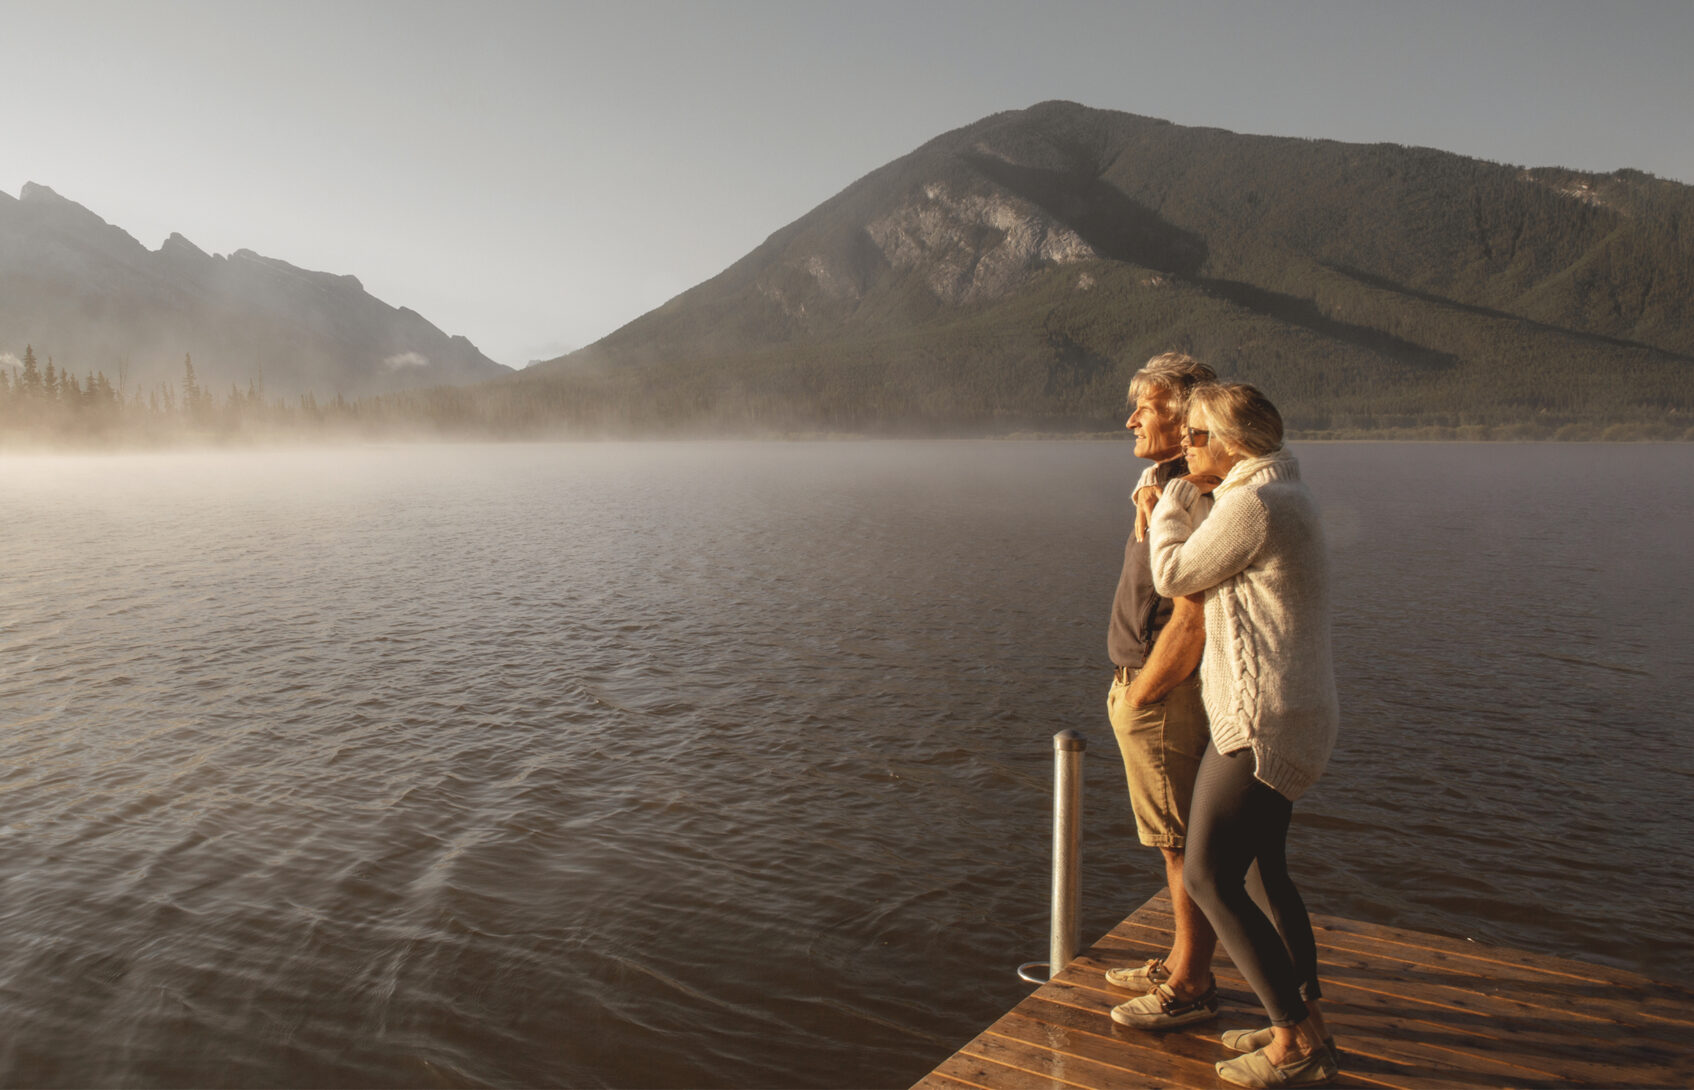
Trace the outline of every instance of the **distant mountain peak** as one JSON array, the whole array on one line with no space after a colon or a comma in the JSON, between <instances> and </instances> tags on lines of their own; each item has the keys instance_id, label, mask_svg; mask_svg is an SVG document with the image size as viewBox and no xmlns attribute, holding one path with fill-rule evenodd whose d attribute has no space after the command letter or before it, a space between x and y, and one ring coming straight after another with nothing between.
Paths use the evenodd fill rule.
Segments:
<instances>
[{"instance_id":1,"label":"distant mountain peak","mask_svg":"<svg viewBox=\"0 0 1694 1090\"><path fill-rule=\"evenodd\" d=\"M186 255L201 258L207 258L211 256L181 234L173 232L167 238L161 246L159 252Z\"/></svg>"},{"instance_id":2,"label":"distant mountain peak","mask_svg":"<svg viewBox=\"0 0 1694 1090\"><path fill-rule=\"evenodd\" d=\"M125 231L109 223L88 208L58 193L50 187L34 182L26 182L21 188L17 208L25 221L49 232L79 239L82 245L91 246L118 260L133 261L148 253L147 249Z\"/></svg>"},{"instance_id":3,"label":"distant mountain peak","mask_svg":"<svg viewBox=\"0 0 1694 1090\"><path fill-rule=\"evenodd\" d=\"M56 216L60 222L81 222L121 232L86 207L60 194L48 186L32 182L25 182L20 191L19 202L32 208L38 213Z\"/></svg>"},{"instance_id":4,"label":"distant mountain peak","mask_svg":"<svg viewBox=\"0 0 1694 1090\"><path fill-rule=\"evenodd\" d=\"M49 187L32 181L26 181L21 189L19 199L23 201L55 201L67 203L72 203Z\"/></svg>"},{"instance_id":5,"label":"distant mountain peak","mask_svg":"<svg viewBox=\"0 0 1694 1090\"><path fill-rule=\"evenodd\" d=\"M60 194L49 186L27 181L20 190L19 202L38 210L38 214L54 215L62 223L77 222L118 232L129 238L127 232L110 224L85 206Z\"/></svg>"}]
</instances>

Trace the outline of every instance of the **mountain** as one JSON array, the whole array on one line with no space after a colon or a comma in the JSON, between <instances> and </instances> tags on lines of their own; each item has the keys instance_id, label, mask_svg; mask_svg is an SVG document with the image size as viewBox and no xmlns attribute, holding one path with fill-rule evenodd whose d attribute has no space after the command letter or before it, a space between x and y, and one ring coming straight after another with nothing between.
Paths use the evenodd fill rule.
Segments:
<instances>
[{"instance_id":1,"label":"mountain","mask_svg":"<svg viewBox=\"0 0 1694 1090\"><path fill-rule=\"evenodd\" d=\"M201 384L214 391L261 382L267 394L363 395L431 385L474 382L510 373L462 337L449 337L413 310L392 307L368 294L356 278L310 271L242 249L228 256L210 255L175 233L155 252L82 206L32 182L15 198L0 193L0 350L20 357L28 344L72 373L101 372L116 383L121 373L133 393L184 378L184 357L190 355Z\"/></svg>"},{"instance_id":2,"label":"mountain","mask_svg":"<svg viewBox=\"0 0 1694 1090\"><path fill-rule=\"evenodd\" d=\"M1179 347L1264 388L1302 432L1489 426L1534 435L1623 424L1681 435L1694 410L1694 188L1627 169L1604 175L1491 163L1425 148L1244 135L1051 101L949 132L864 177L770 238L728 269L582 350L533 367L490 390L495 414L519 426L565 425L592 431L915 431L1099 430L1120 424L1126 380L1150 354Z\"/></svg>"}]
</instances>

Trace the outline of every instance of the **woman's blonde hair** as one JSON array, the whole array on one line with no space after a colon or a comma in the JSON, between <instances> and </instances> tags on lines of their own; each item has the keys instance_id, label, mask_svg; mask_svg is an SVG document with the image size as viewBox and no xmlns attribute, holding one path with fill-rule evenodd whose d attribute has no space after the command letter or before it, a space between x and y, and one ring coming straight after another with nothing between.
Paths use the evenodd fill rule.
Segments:
<instances>
[{"instance_id":1,"label":"woman's blonde hair","mask_svg":"<svg viewBox=\"0 0 1694 1090\"><path fill-rule=\"evenodd\" d=\"M1212 442L1221 441L1251 456L1260 456L1280 450L1283 445L1283 423L1279 411L1262 392L1252 385L1238 382L1214 382L1196 386L1189 395L1190 411L1198 407L1204 414Z\"/></svg>"}]
</instances>

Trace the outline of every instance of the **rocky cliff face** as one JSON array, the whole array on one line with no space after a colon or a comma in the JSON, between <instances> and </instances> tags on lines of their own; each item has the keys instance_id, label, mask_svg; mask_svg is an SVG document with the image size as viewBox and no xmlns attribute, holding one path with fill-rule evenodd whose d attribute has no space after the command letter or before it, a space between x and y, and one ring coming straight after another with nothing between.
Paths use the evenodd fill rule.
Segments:
<instances>
[{"instance_id":1,"label":"rocky cliff face","mask_svg":"<svg viewBox=\"0 0 1694 1090\"><path fill-rule=\"evenodd\" d=\"M960 191L936 182L863 225L864 244L856 248L802 246L758 279L758 292L792 320L804 320L821 301L830 309L860 303L877 269L916 276L936 300L955 306L991 301L1016 293L1034 273L1049 265L1070 263L1098 256L1082 238L1027 201L1001 194Z\"/></svg>"},{"instance_id":2,"label":"rocky cliff face","mask_svg":"<svg viewBox=\"0 0 1694 1090\"><path fill-rule=\"evenodd\" d=\"M74 373L103 372L115 383L121 375L132 391L182 378L184 356L191 356L203 384L213 391L260 382L268 394L359 395L425 386L474 382L510 373L462 337L450 337L411 309L393 307L369 295L355 277L310 271L242 249L228 256L208 254L179 234L172 234L157 251L150 251L125 232L48 188L31 182L16 200L0 193L0 351L21 354L26 343Z\"/></svg>"},{"instance_id":3,"label":"rocky cliff face","mask_svg":"<svg viewBox=\"0 0 1694 1090\"><path fill-rule=\"evenodd\" d=\"M1048 264L1066 264L1098 256L1085 240L1028 202L1002 194L956 193L944 184L925 185L920 195L867 224L866 231L892 269L921 269L927 285L937 298L955 305L1002 298L1022 286L1032 272Z\"/></svg>"}]
</instances>

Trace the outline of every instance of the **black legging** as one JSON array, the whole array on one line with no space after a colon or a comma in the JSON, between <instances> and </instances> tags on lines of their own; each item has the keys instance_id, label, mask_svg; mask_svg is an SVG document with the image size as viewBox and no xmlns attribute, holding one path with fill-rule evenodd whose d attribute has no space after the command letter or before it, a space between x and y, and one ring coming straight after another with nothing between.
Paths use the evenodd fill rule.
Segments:
<instances>
[{"instance_id":1,"label":"black legging","mask_svg":"<svg viewBox=\"0 0 1694 1090\"><path fill-rule=\"evenodd\" d=\"M1274 1026L1295 1026L1308 1016L1305 1000L1320 999L1315 942L1306 908L1286 869L1285 846L1293 803L1254 776L1256 761L1250 748L1225 755L1209 744L1196 779L1187 835L1183 883L1212 925L1231 958L1264 1005ZM1256 861L1272 915L1269 919L1249 895L1244 884L1249 867Z\"/></svg>"}]
</instances>

